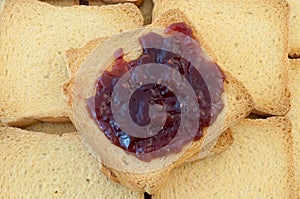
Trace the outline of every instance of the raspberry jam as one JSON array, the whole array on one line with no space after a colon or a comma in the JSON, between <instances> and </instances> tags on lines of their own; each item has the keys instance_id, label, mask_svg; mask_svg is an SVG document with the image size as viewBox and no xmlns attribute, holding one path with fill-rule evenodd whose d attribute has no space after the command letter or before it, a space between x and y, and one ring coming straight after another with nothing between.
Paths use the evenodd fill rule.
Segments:
<instances>
[{"instance_id":1,"label":"raspberry jam","mask_svg":"<svg viewBox=\"0 0 300 199\"><path fill-rule=\"evenodd\" d=\"M88 99L87 103L92 116L98 124L100 129L113 144L121 148L127 152L135 154L137 158L146 161L172 153L179 152L188 140L199 140L203 134L203 128L211 125L215 120L224 107L221 97L224 91L223 84L225 77L218 65L210 60L207 59L199 44L195 39L189 26L184 23L176 23L170 25L165 31L167 38L152 32L145 35L140 38L140 42L142 46L142 53L136 60L126 61L124 57L123 49L120 49L115 52L115 60L110 70L104 71L97 81L95 96ZM181 140L174 144L169 145L174 137L177 136L180 125L182 120L182 105L174 92L166 86L158 82L141 84L137 89L133 90L129 102L120 101L121 104L128 104L129 114L131 118L128 122L132 121L137 125L142 127L151 124L146 137L139 137L131 135L130 132L125 132L116 121L112 109L112 97L115 86L125 73L133 71L140 65L153 64L161 64L171 68L180 73L181 77L186 79L191 86L195 94L199 113L199 126L195 135L183 134L179 136ZM174 87L180 88L180 82L173 79L167 74L163 74L165 79ZM151 115L151 110L155 108L157 113ZM123 92L132 88L124 86ZM166 50L166 47L171 48L173 52ZM131 81L135 77L131 75L130 77ZM147 73L143 74L147 79ZM158 47L152 48L153 44ZM199 72L199 67L201 70L201 75ZM160 153L151 153L156 151Z\"/></svg>"}]
</instances>

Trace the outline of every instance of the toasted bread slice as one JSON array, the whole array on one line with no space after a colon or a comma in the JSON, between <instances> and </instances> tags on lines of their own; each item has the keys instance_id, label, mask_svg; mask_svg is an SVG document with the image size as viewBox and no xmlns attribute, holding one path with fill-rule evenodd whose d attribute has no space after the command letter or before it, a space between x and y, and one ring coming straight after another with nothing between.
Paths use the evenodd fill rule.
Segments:
<instances>
[{"instance_id":1,"label":"toasted bread slice","mask_svg":"<svg viewBox=\"0 0 300 199\"><path fill-rule=\"evenodd\" d=\"M83 45L92 38L108 36L114 34L137 27L142 26L143 20L141 13L135 5L131 3L126 4L110 5L98 7L77 6L67 7L57 7L41 2L34 0L10 0L5 3L5 7L0 16L0 80L2 84L0 91L0 119L4 124L14 126L26 126L38 120L49 121L64 121L68 120L68 107L64 100L61 87L68 78L66 67L65 51L72 47L79 47Z\"/></svg>"},{"instance_id":2,"label":"toasted bread slice","mask_svg":"<svg viewBox=\"0 0 300 199\"><path fill-rule=\"evenodd\" d=\"M86 47L76 50L75 48L67 52L70 59L69 64L69 68L70 75L74 77L65 87L65 92L69 97L69 101L72 108L73 116L73 120L82 137L82 139L89 151L102 163L107 155L109 161L113 161L115 165L124 164L119 160L126 159L127 164L137 169L145 167L144 163L132 156L127 154L119 148L113 146L102 134L96 133L99 129L87 112L86 106L80 101L91 95L86 93L95 92L92 87L94 76L99 74L98 68L101 71L105 69L98 67L106 67L105 63L98 64L98 61L105 61L103 57L113 49L122 47L126 53L131 47L136 50L140 48L137 38L141 35L146 34L151 29L136 30L136 35L131 32L112 37L105 41L101 39L94 40L88 43ZM214 135L217 132L205 133L201 141L193 142L191 146L178 161L172 162L169 166L168 164L160 169L153 171L141 173L125 172L104 166L103 172L110 176L113 180L118 181L127 186L133 189L141 189L151 193L158 189L162 182L166 180L171 169L187 161L194 155L199 153L202 148L218 138L220 134ZM221 132L225 131L228 127L242 118L247 116L252 111L252 99L243 85L226 72L226 80L224 84L226 96L228 96L225 105L226 109L225 124L220 126L218 122L214 122L212 129L219 125L216 129ZM161 165L160 159L156 160L150 164L147 163L147 167L152 168L152 165ZM80 89L78 95L73 93L75 79L78 80L75 87ZM231 116L237 112L243 113L240 115ZM72 72L76 72L80 67L80 72L74 75ZM106 154L104 157L99 154L102 152ZM227 116L228 110L233 111ZM97 46L97 41L100 45ZM108 163L104 161L105 165ZM90 81L91 85L87 82ZM83 60L84 62L80 64ZM81 87L76 87L76 85Z\"/></svg>"},{"instance_id":3,"label":"toasted bread slice","mask_svg":"<svg viewBox=\"0 0 300 199\"><path fill-rule=\"evenodd\" d=\"M36 123L31 125L24 128L24 130L36 132L40 132L50 134L56 134L61 135L65 133L67 133L76 132L76 128L74 126L71 122L62 122L58 123L46 122L38 122Z\"/></svg>"},{"instance_id":4,"label":"toasted bread slice","mask_svg":"<svg viewBox=\"0 0 300 199\"><path fill-rule=\"evenodd\" d=\"M290 6L290 23L289 27L290 31L289 40L289 56L293 58L300 58L300 15L300 1L298 0L287 0Z\"/></svg>"},{"instance_id":5,"label":"toasted bread slice","mask_svg":"<svg viewBox=\"0 0 300 199\"><path fill-rule=\"evenodd\" d=\"M199 0L191 1L179 0L175 1L169 0L154 0L153 21L158 20L167 14L174 15L172 11L166 14L167 10L178 9L176 12L182 11L186 17L190 20L197 33L211 49L215 55L214 59L226 70L243 83L253 98L255 105L255 113L263 115L282 115L288 112L290 106L289 93L287 88L288 42L288 18L289 9L287 3L283 0L276 0L272 1L264 0L253 0L249 1L231 0L227 1L219 0Z\"/></svg>"},{"instance_id":6,"label":"toasted bread slice","mask_svg":"<svg viewBox=\"0 0 300 199\"><path fill-rule=\"evenodd\" d=\"M267 119L255 119L257 120L246 119L233 127L232 129L235 140L232 146L226 151L220 155L207 158L205 160L187 164L173 171L171 175L171 180L163 188L153 195L153 199L176 198L257 198L294 198L294 176L292 162L292 146L291 125L287 118L275 117Z\"/></svg>"},{"instance_id":7,"label":"toasted bread slice","mask_svg":"<svg viewBox=\"0 0 300 199\"><path fill-rule=\"evenodd\" d=\"M291 109L287 115L287 117L291 120L293 127L293 137L294 141L293 146L295 170L296 184L296 190L297 198L300 198L300 158L299 160L300 154L300 59L296 59L294 60L290 60L289 79L289 85L291 93L291 102L292 104Z\"/></svg>"},{"instance_id":8,"label":"toasted bread slice","mask_svg":"<svg viewBox=\"0 0 300 199\"><path fill-rule=\"evenodd\" d=\"M79 5L79 0L38 0L40 1L48 3L55 6L70 6Z\"/></svg>"},{"instance_id":9,"label":"toasted bread slice","mask_svg":"<svg viewBox=\"0 0 300 199\"><path fill-rule=\"evenodd\" d=\"M0 178L1 189L0 198L21 198L25 197L40 198L130 198L143 199L143 193L131 191L122 186L112 182L104 175L100 172L98 163L85 149L82 145L77 133L68 133L61 136L57 135L52 135L22 130L10 127L4 127L0 129L0 169L1 173Z\"/></svg>"}]
</instances>

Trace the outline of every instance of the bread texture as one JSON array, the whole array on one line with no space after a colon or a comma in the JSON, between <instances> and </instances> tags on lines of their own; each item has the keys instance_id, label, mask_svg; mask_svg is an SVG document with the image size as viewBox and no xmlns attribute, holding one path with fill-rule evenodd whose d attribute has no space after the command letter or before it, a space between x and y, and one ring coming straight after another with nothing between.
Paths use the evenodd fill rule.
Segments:
<instances>
[{"instance_id":1,"label":"bread texture","mask_svg":"<svg viewBox=\"0 0 300 199\"><path fill-rule=\"evenodd\" d=\"M5 7L0 16L0 80L2 83L0 91L0 119L4 124L12 126L26 126L39 120L46 121L68 121L68 117L69 109L64 100L62 89L63 84L68 78L68 74L66 68L65 51L72 47L79 47L83 45L92 38L108 36L114 34L137 27L142 26L143 20L141 13L135 5L130 3L126 4L110 5L98 7L79 6L65 7L57 7L41 2L33 0L10 0L5 3Z\"/></svg>"},{"instance_id":2,"label":"bread texture","mask_svg":"<svg viewBox=\"0 0 300 199\"><path fill-rule=\"evenodd\" d=\"M220 155L207 158L205 160L187 164L173 171L171 175L171 180L160 190L151 197L155 199L174 198L207 198L211 199L224 198L276 198L281 199L290 198L294 198L294 176L292 162L292 147L291 124L286 118L278 117L266 119L255 119L257 120L246 119L231 128L235 139L233 145L226 151Z\"/></svg>"},{"instance_id":3,"label":"bread texture","mask_svg":"<svg viewBox=\"0 0 300 199\"><path fill-rule=\"evenodd\" d=\"M76 128L74 126L71 122L62 122L58 123L44 122L38 122L36 123L31 125L24 128L24 129L28 131L39 132L50 134L56 134L61 135L65 133L69 133L76 132Z\"/></svg>"},{"instance_id":4,"label":"bread texture","mask_svg":"<svg viewBox=\"0 0 300 199\"><path fill-rule=\"evenodd\" d=\"M250 93L254 100L255 106L254 112L263 115L283 115L289 110L290 106L289 93L287 88L288 42L288 37L289 11L288 4L283 0L252 0L248 1L232 0L227 1L217 0L199 0L191 1L179 0L175 1L167 0L154 0L153 21L160 19L164 13L170 10L175 9L182 11L192 24L197 32L196 36L200 36L208 45L215 54L214 58L224 70L228 70L231 74L243 83Z\"/></svg>"},{"instance_id":5,"label":"bread texture","mask_svg":"<svg viewBox=\"0 0 300 199\"><path fill-rule=\"evenodd\" d=\"M79 5L79 0L40 0L40 1L48 3L55 6L70 6Z\"/></svg>"},{"instance_id":6,"label":"bread texture","mask_svg":"<svg viewBox=\"0 0 300 199\"><path fill-rule=\"evenodd\" d=\"M81 143L78 134L74 133L67 133L62 136L56 135L52 135L22 130L10 127L0 128L0 181L1 187L0 198L125 198L136 198L143 199L143 193L131 191L122 186L112 182L104 175L100 172L98 163L87 152Z\"/></svg>"},{"instance_id":7,"label":"bread texture","mask_svg":"<svg viewBox=\"0 0 300 199\"><path fill-rule=\"evenodd\" d=\"M129 49L136 49L140 48L138 42L139 35L145 34L153 29L136 30L135 34L132 32L114 36L103 42L103 39L96 39L89 42L86 46L81 49L70 49L67 54L69 58L69 71L72 78L65 86L65 93L68 95L73 114L73 121L76 127L82 136L82 140L87 148L99 161L104 163L102 171L108 175L113 180L119 182L133 189L142 190L152 193L160 187L162 183L166 181L169 173L173 168L178 166L191 159L195 155L200 153L200 158L205 157L213 147L210 143L217 140L220 135L216 130L217 136L213 131L205 133L201 141L193 142L190 148L176 161L158 170L152 170L156 165L160 165L160 159L156 160L150 164L147 164L151 171L149 172L136 173L117 170L108 166L106 161L102 160L109 157L108 161L112 161L118 166L124 164L119 160L126 159L127 164L137 169L144 168L144 163L138 160L134 157L127 154L118 148L113 146L102 134L95 134L100 128L94 124L93 118L91 119L82 100L86 99L87 96L91 96L95 91L87 81L93 84L92 79L97 79L98 75L104 68L98 68L108 66L103 57L111 57L106 54L114 49L122 47L126 53ZM221 132L225 131L229 126L246 116L251 112L253 105L252 99L243 85L231 76L230 74L226 73L226 80L224 84L226 96L229 96L225 102L226 111L222 114L226 113L225 120L226 125L216 121L213 125L212 129L216 128ZM235 120L230 120L232 115L227 116L228 110L231 111L233 107L231 114L236 114L236 111L242 114L232 117ZM207 146L211 146L205 152L199 151ZM76 87L79 93L73 93ZM72 73L79 69L78 73L72 74ZM233 104L227 106L228 102ZM114 155L107 155L113 152ZM102 145L102 149L97 147ZM105 152L105 155L99 155Z\"/></svg>"},{"instance_id":8,"label":"bread texture","mask_svg":"<svg viewBox=\"0 0 300 199\"><path fill-rule=\"evenodd\" d=\"M294 142L293 146L295 170L296 188L296 189L297 198L300 198L300 158L299 160L300 154L300 59L293 59L295 60L290 60L289 77L289 85L291 92L291 102L292 104L291 109L287 115L287 117L291 120L293 127L293 136Z\"/></svg>"},{"instance_id":9,"label":"bread texture","mask_svg":"<svg viewBox=\"0 0 300 199\"><path fill-rule=\"evenodd\" d=\"M300 15L300 1L296 0L288 0L288 2L290 6L290 23L289 27L290 31L289 40L289 56L293 58L300 58Z\"/></svg>"}]
</instances>

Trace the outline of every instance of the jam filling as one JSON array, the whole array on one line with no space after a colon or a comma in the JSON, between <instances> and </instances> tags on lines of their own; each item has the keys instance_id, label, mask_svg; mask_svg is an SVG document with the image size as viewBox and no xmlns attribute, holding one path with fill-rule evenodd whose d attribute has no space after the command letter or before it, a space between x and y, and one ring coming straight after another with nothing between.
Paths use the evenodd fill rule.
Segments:
<instances>
[{"instance_id":1,"label":"jam filling","mask_svg":"<svg viewBox=\"0 0 300 199\"><path fill-rule=\"evenodd\" d=\"M147 161L157 157L161 157L171 153L180 151L186 142L191 139L186 133L180 136L181 141L177 143L170 145L172 140L178 133L179 126L186 124L181 124L182 110L182 105L173 91L159 82L143 84L133 91L129 101L129 114L132 120L136 125L141 126L153 125L156 132L147 137L139 137L133 136L123 130L114 118L112 108L112 96L115 86L122 76L129 71L134 71L136 67L146 64L161 64L169 67L179 72L181 76L187 80L193 89L196 96L199 107L199 126L196 135L192 135L192 140L199 140L203 134L203 128L211 125L215 120L224 107L221 97L224 91L223 84L225 77L218 65L211 61L206 59L204 54L198 43L193 36L191 28L184 23L171 24L165 31L168 37L164 37L156 33L151 32L141 37L140 42L142 46L142 53L136 60L125 61L122 48L115 52L115 61L112 66L111 70L104 71L97 81L96 88L96 94L87 101L91 114L107 138L115 145L130 153L134 153L138 159ZM150 106L162 111L162 114L157 114L151 117L149 113L151 112ZM164 74L176 88L180 82L172 80L167 74ZM154 44L160 48L153 48ZM165 49L172 48L172 52ZM156 124L162 128L155 128ZM152 153L150 152L161 151L158 153ZM202 70L200 75L199 68ZM166 150L162 150L165 146Z\"/></svg>"}]
</instances>

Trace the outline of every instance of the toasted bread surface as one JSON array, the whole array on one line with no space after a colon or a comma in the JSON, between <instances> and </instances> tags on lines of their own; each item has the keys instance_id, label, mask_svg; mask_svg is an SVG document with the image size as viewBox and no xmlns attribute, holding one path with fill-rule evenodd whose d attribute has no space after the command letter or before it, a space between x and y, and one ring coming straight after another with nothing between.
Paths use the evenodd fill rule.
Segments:
<instances>
[{"instance_id":1,"label":"toasted bread surface","mask_svg":"<svg viewBox=\"0 0 300 199\"><path fill-rule=\"evenodd\" d=\"M4 127L0 129L0 181L1 187L0 198L76 198L143 198L143 193L132 191L107 179L107 177L100 172L100 168L98 163L85 149L82 145L77 133L68 133L61 136L21 130L17 128L8 127Z\"/></svg>"},{"instance_id":2,"label":"toasted bread surface","mask_svg":"<svg viewBox=\"0 0 300 199\"><path fill-rule=\"evenodd\" d=\"M232 129L235 140L229 149L217 156L206 158L205 160L187 164L175 170L171 173L171 180L155 194L153 195L153 199L176 198L239 198L294 198L294 175L292 161L292 145L291 124L286 118L278 117L266 119L246 119L230 129Z\"/></svg>"},{"instance_id":3,"label":"toasted bread surface","mask_svg":"<svg viewBox=\"0 0 300 199\"><path fill-rule=\"evenodd\" d=\"M68 121L69 110L63 96L62 88L63 84L68 78L66 67L65 51L72 47L79 47L83 45L92 38L108 36L120 32L141 26L143 23L143 18L138 8L132 3L94 7L85 6L57 7L41 2L34 0L10 0L5 3L5 7L0 16L0 80L2 84L0 91L0 119L4 124L14 126L25 126L35 122L36 120L49 121Z\"/></svg>"}]
</instances>

